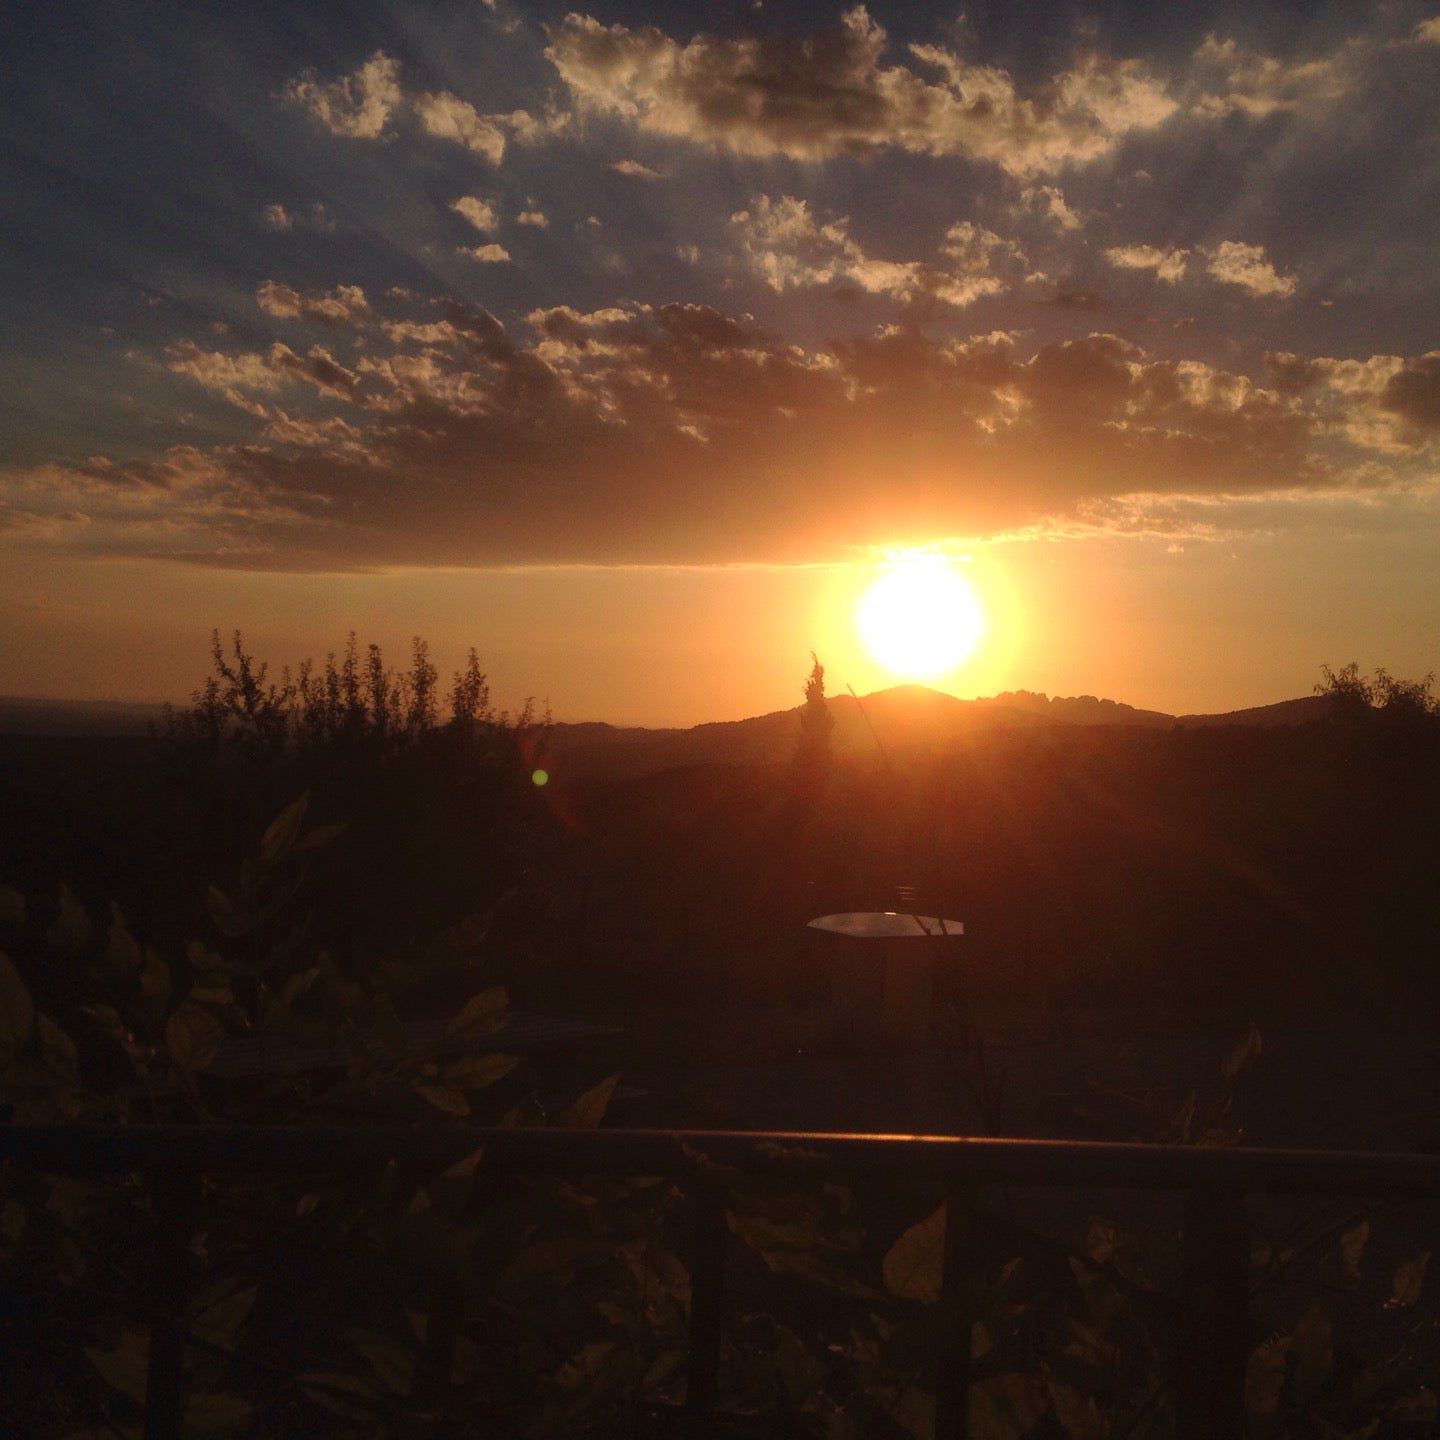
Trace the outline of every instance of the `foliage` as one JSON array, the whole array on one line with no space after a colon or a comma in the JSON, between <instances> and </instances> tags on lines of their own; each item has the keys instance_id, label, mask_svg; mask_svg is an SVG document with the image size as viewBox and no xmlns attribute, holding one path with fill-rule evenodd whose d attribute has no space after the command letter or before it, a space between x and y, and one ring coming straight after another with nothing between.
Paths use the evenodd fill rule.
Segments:
<instances>
[{"instance_id":1,"label":"foliage","mask_svg":"<svg viewBox=\"0 0 1440 1440\"><path fill-rule=\"evenodd\" d=\"M792 787L796 796L803 800L813 800L824 786L832 766L831 735L835 723L827 705L824 680L825 670L812 651L812 667L804 686L804 704L800 713L791 771Z\"/></svg>"},{"instance_id":2,"label":"foliage","mask_svg":"<svg viewBox=\"0 0 1440 1440\"><path fill-rule=\"evenodd\" d=\"M665 1433L667 1408L681 1400L690 1302L687 1187L657 1178L566 1180L495 1177L478 1151L438 1174L392 1162L373 1174L232 1177L207 1184L190 1231L186 1434L217 1437L305 1432L381 1438L428 1423L454 1435ZM310 823L303 797L265 827L241 879L211 894L212 935L166 957L136 940L117 909L102 926L70 897L5 903L6 945L45 966L69 965L93 998L73 1016L78 1045L37 1006L18 968L0 959L0 1079L4 1102L21 1118L285 1118L296 1124L336 1115L484 1117L511 1125L547 1124L546 1080L517 1058L482 1050L448 1059L411 1051L395 1015L402 973L353 981L305 930L304 866L337 838ZM833 1182L803 1148L774 1151L777 1179L746 1179L706 1158L690 1157L701 1179L725 1187L732 1249L722 1403L733 1413L774 1417L775 1432L845 1440L932 1435L946 1204L909 1210ZM1169 1436L1174 1420L1166 1378L1173 1354L1178 1233L1094 1215L1074 1238L1017 1219L1002 1195L968 1205L959 1229L969 1277L963 1287L972 1356L971 1432L982 1437ZM4 1419L17 1434L132 1434L143 1397L149 1333L137 1306L150 1232L143 1188L127 1177L91 1183L13 1170L0 1179L0 1287L15 1300L0 1316ZM1251 1360L1247 1394L1256 1435L1360 1435L1374 1422L1432 1418L1437 1329L1424 1308L1428 1252L1401 1258L1385 1292L1386 1350L1370 1359L1346 1343L1324 1289L1342 1298L1370 1285L1370 1237L1375 1215L1302 1216L1253 1254L1257 1309L1276 1324ZM247 1085L209 1071L220 1044L248 1034L339 1047L347 1058L333 1075L279 1070ZM1189 1100L1163 1134L1173 1143L1233 1143L1233 1089L1262 1050L1252 1028L1220 1069L1213 1098ZM507 1013L503 986L480 983L447 1027L458 1040L492 1035ZM617 1083L610 1075L549 1110L562 1125L600 1125ZM48 1357L43 1390L27 1377L38 1348Z\"/></svg>"},{"instance_id":3,"label":"foliage","mask_svg":"<svg viewBox=\"0 0 1440 1440\"><path fill-rule=\"evenodd\" d=\"M1368 677L1361 673L1357 662L1352 661L1337 670L1326 664L1322 666L1322 680L1315 685L1315 693L1333 700L1339 714L1350 719L1381 719L1392 725L1413 727L1440 719L1440 698L1433 693L1434 671L1412 680L1397 678L1381 667Z\"/></svg>"},{"instance_id":4,"label":"foliage","mask_svg":"<svg viewBox=\"0 0 1440 1440\"><path fill-rule=\"evenodd\" d=\"M530 859L544 819L528 781L529 763L544 746L545 726L528 706L516 717L496 712L475 650L453 678L444 702L426 641L415 638L408 671L388 668L378 644L361 649L352 633L342 654L271 678L272 668L248 652L238 631L227 651L216 632L211 648L212 672L184 712L169 712L164 734L185 842L197 882L239 865L236 837L253 833L286 799L304 791L339 831L318 862L314 922L338 951L393 959L427 943L433 933L501 896Z\"/></svg>"},{"instance_id":5,"label":"foliage","mask_svg":"<svg viewBox=\"0 0 1440 1440\"><path fill-rule=\"evenodd\" d=\"M102 925L63 886L53 902L9 891L0 910L1 941L31 975L63 968L72 980L67 1029L38 1007L20 967L0 953L0 1107L10 1120L227 1121L470 1116L511 1124L546 1124L541 1071L492 1047L509 1007L503 984L480 984L486 915L437 937L419 962L356 972L320 944L307 920L309 865L340 837L336 826L310 826L304 795L273 818L233 880L208 892L211 934L167 954L137 940L117 906ZM594 1198L539 1186L485 1198L486 1227L473 1224L475 1156L437 1176L389 1168L376 1175L281 1180L258 1173L208 1181L193 1225L187 1435L257 1433L299 1414L302 1433L320 1433L327 1410L360 1434L383 1434L423 1397L426 1311L457 1272L486 1275L477 1295L524 1259L546 1216L575 1218ZM0 1175L0 1289L18 1303L0 1306L0 1423L9 1433L76 1435L95 1429L128 1434L143 1400L149 1339L143 1309L151 1235L144 1186L129 1176L91 1182L12 1170ZM400 1020L405 993L458 964L472 977L470 999L454 1013L441 1049L417 1048ZM336 1065L270 1066L246 1078L218 1066L222 1048L248 1044L339 1056ZM461 1395L499 1394L497 1374L476 1342L460 1337L445 1384ZM599 1125L616 1084L612 1076L584 1089L556 1113L561 1124ZM42 1392L27 1379L38 1343L65 1355ZM625 1262L641 1278L650 1248L640 1244ZM309 1333L298 1343L290 1327L301 1312Z\"/></svg>"}]
</instances>

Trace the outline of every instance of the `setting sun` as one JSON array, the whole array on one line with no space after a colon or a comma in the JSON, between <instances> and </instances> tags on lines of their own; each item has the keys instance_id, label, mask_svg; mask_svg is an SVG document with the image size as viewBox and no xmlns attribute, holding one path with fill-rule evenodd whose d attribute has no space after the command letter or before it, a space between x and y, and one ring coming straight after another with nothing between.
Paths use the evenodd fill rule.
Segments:
<instances>
[{"instance_id":1,"label":"setting sun","mask_svg":"<svg viewBox=\"0 0 1440 1440\"><path fill-rule=\"evenodd\" d=\"M873 658L896 674L915 679L935 678L954 668L972 655L985 629L984 616L972 586L951 561L938 554L912 553L896 558L863 594L856 609L856 627L865 646Z\"/></svg>"}]
</instances>

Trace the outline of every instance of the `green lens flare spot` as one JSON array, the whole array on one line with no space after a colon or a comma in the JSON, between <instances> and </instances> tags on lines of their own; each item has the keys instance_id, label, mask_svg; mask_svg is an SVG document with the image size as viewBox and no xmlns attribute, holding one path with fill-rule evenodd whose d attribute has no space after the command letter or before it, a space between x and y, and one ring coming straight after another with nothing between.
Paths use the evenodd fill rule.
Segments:
<instances>
[{"instance_id":1,"label":"green lens flare spot","mask_svg":"<svg viewBox=\"0 0 1440 1440\"><path fill-rule=\"evenodd\" d=\"M546 785L550 778L548 772L544 769L535 769L532 773L531 779L533 784L538 787L542 787Z\"/></svg>"}]
</instances>

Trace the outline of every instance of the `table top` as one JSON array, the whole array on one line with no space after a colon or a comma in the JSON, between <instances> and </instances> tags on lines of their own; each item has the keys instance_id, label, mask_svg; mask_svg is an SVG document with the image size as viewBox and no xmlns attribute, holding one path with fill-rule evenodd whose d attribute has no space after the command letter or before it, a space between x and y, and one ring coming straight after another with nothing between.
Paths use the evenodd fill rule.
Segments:
<instances>
[{"instance_id":1,"label":"table top","mask_svg":"<svg viewBox=\"0 0 1440 1440\"><path fill-rule=\"evenodd\" d=\"M808 922L810 928L860 939L922 938L954 938L963 936L965 926L958 920L888 911L884 912L845 912L823 916Z\"/></svg>"}]
</instances>

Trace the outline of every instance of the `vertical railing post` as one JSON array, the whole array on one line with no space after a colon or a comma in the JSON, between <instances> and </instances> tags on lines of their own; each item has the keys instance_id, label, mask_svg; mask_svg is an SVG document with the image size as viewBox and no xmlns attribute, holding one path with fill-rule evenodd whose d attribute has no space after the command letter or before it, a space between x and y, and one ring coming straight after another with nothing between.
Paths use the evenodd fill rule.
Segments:
<instances>
[{"instance_id":1,"label":"vertical railing post","mask_svg":"<svg viewBox=\"0 0 1440 1440\"><path fill-rule=\"evenodd\" d=\"M726 1239L725 1192L717 1184L702 1180L698 1184L691 1272L691 1303L684 1432L688 1440L708 1440L715 1434L721 1342Z\"/></svg>"},{"instance_id":2,"label":"vertical railing post","mask_svg":"<svg viewBox=\"0 0 1440 1440\"><path fill-rule=\"evenodd\" d=\"M194 1173L179 1164L155 1170L148 1176L155 1221L153 1264L148 1301L150 1333L143 1440L179 1440L183 1397L183 1315L186 1286L186 1257L198 1187Z\"/></svg>"},{"instance_id":3,"label":"vertical railing post","mask_svg":"<svg viewBox=\"0 0 1440 1440\"><path fill-rule=\"evenodd\" d=\"M972 1186L951 1185L947 1193L939 1305L935 1427L936 1440L964 1440L968 1433L968 1406L972 1352L972 1319L969 1293L973 1290L976 1261L975 1228L978 1195Z\"/></svg>"},{"instance_id":4,"label":"vertical railing post","mask_svg":"<svg viewBox=\"0 0 1440 1440\"><path fill-rule=\"evenodd\" d=\"M1177 1434L1181 1440L1242 1440L1245 1424L1244 1393L1248 1348L1249 1231L1244 1195L1224 1187L1192 1190L1187 1196L1184 1217L1183 1286L1177 1381Z\"/></svg>"}]
</instances>

